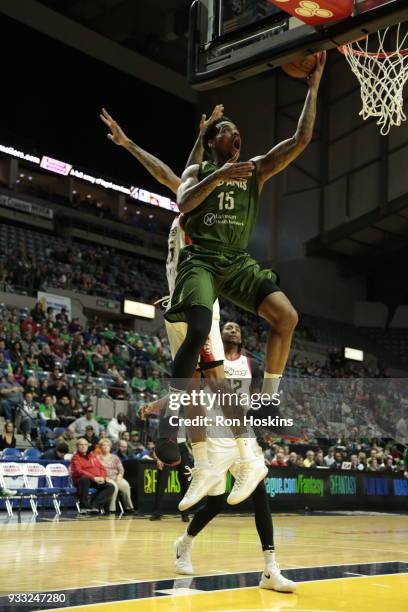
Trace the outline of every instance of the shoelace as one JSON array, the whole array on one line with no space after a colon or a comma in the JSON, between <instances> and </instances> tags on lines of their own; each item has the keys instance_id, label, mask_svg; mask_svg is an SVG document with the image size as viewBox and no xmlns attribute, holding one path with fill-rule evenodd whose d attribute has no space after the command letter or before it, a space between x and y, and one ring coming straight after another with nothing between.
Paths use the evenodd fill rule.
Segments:
<instances>
[{"instance_id":1,"label":"shoelace","mask_svg":"<svg viewBox=\"0 0 408 612\"><path fill-rule=\"evenodd\" d=\"M236 481L237 487L240 487L246 479L246 474L250 465L245 463L241 463L241 464L238 475Z\"/></svg>"},{"instance_id":2,"label":"shoelace","mask_svg":"<svg viewBox=\"0 0 408 612\"><path fill-rule=\"evenodd\" d=\"M188 481L191 482L189 489L190 490L194 488L194 486L197 486L197 480L194 480L194 476L199 472L200 468L196 467L191 468L190 466L186 466L186 468L185 475L188 476Z\"/></svg>"}]
</instances>

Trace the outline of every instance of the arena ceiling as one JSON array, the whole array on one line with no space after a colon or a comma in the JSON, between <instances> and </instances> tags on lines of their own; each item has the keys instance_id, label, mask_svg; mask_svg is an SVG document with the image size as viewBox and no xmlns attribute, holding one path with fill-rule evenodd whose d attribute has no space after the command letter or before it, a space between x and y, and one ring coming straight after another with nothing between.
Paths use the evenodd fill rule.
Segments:
<instances>
[{"instance_id":1,"label":"arena ceiling","mask_svg":"<svg viewBox=\"0 0 408 612\"><path fill-rule=\"evenodd\" d=\"M188 17L191 0L39 0L43 5L134 51L138 52L159 63L173 69L182 74L186 72Z\"/></svg>"}]
</instances>

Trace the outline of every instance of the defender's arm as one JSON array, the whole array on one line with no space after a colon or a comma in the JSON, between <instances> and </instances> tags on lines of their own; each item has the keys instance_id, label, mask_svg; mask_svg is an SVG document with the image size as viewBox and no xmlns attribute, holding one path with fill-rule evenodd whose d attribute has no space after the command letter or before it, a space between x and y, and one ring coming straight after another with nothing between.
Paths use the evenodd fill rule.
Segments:
<instances>
[{"instance_id":1,"label":"defender's arm","mask_svg":"<svg viewBox=\"0 0 408 612\"><path fill-rule=\"evenodd\" d=\"M131 153L146 169L157 181L166 186L176 194L181 181L179 177L173 172L169 166L153 155L149 153L137 145L129 138L126 135L120 126L109 114L105 108L100 115L101 120L107 125L111 132L107 136L111 141L118 145L123 147Z\"/></svg>"}]
</instances>

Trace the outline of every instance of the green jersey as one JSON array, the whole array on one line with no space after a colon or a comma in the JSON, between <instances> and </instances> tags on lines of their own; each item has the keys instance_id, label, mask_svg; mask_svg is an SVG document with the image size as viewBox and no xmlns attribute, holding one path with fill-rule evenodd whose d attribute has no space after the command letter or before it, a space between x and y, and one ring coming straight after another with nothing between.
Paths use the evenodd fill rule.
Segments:
<instances>
[{"instance_id":1,"label":"green jersey","mask_svg":"<svg viewBox=\"0 0 408 612\"><path fill-rule=\"evenodd\" d=\"M258 179L255 165L253 176L235 181L222 181L204 201L192 211L186 214L184 225L185 232L191 239L194 244L206 246L223 247L239 250L245 250L251 237L257 218L259 194ZM203 162L200 166L198 174L198 181L202 180L219 168L211 162Z\"/></svg>"}]
</instances>

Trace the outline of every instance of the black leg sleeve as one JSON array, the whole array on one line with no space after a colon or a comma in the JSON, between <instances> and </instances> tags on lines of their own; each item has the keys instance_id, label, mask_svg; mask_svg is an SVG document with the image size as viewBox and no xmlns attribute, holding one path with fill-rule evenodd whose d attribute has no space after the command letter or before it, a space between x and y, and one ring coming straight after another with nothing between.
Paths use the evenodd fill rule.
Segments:
<instances>
[{"instance_id":1,"label":"black leg sleeve","mask_svg":"<svg viewBox=\"0 0 408 612\"><path fill-rule=\"evenodd\" d=\"M198 511L195 515L187 529L187 534L191 536L195 536L221 511L224 499L224 494L216 496L208 496L206 502L205 506Z\"/></svg>"},{"instance_id":2,"label":"black leg sleeve","mask_svg":"<svg viewBox=\"0 0 408 612\"><path fill-rule=\"evenodd\" d=\"M212 312L207 308L203 306L191 306L186 313L187 323L187 332L186 337L175 356L173 366L173 373L174 384L177 389L180 386L179 379L191 379L195 371L198 361L199 354L211 330L212 318Z\"/></svg>"},{"instance_id":3,"label":"black leg sleeve","mask_svg":"<svg viewBox=\"0 0 408 612\"><path fill-rule=\"evenodd\" d=\"M262 550L274 550L274 542L272 518L270 509L268 496L263 482L261 482L254 491L251 496L254 504L255 512L255 519L256 527L262 546Z\"/></svg>"}]
</instances>

